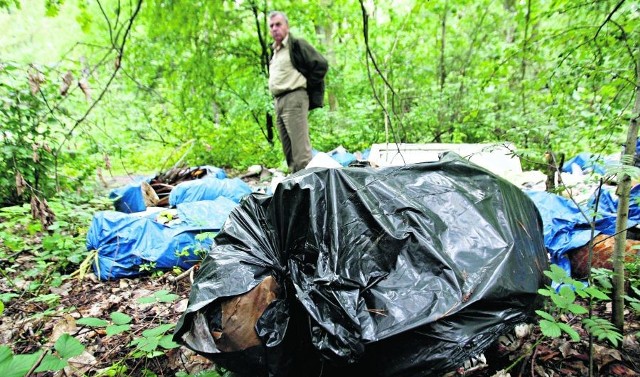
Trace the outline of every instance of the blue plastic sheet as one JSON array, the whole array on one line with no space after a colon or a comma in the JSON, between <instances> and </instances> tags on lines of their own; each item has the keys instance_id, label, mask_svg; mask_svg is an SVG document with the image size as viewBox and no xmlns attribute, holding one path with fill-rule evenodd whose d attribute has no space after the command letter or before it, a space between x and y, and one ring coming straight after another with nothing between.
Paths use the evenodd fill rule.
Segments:
<instances>
[{"instance_id":1,"label":"blue plastic sheet","mask_svg":"<svg viewBox=\"0 0 640 377\"><path fill-rule=\"evenodd\" d=\"M356 159L355 155L347 151L343 148L339 148L329 154L330 156L344 167L349 166L351 163L356 161Z\"/></svg>"},{"instance_id":2,"label":"blue plastic sheet","mask_svg":"<svg viewBox=\"0 0 640 377\"><path fill-rule=\"evenodd\" d=\"M102 211L95 214L87 235L87 250L98 250L97 262L93 266L94 271L101 280L110 280L125 277L132 277L140 275L140 266L153 263L155 269L169 269L175 266L187 269L201 259L194 254L198 247L208 251L212 244L212 239L196 240L197 235L204 232L214 232L220 230L229 214L238 204L224 196L212 201L201 201L181 204L176 207L180 221L168 226L154 220L161 212L155 212L142 216L113 211Z\"/></svg>"},{"instance_id":3,"label":"blue plastic sheet","mask_svg":"<svg viewBox=\"0 0 640 377\"><path fill-rule=\"evenodd\" d=\"M537 207L542 219L543 225L544 242L551 258L551 262L559 265L570 272L567 256L565 255L567 251L580 247L588 243L591 237L591 229L588 220L580 213L580 209L570 200L558 195L542 191L525 191ZM599 234L598 230L594 235Z\"/></svg>"},{"instance_id":4,"label":"blue plastic sheet","mask_svg":"<svg viewBox=\"0 0 640 377\"><path fill-rule=\"evenodd\" d=\"M189 181L178 184L171 192L169 198L169 202L170 206L176 206L177 204L205 200L213 200L221 196L231 199L237 203L245 196L252 193L251 187L239 178L227 179L229 178L221 179L207 176L202 179Z\"/></svg>"},{"instance_id":5,"label":"blue plastic sheet","mask_svg":"<svg viewBox=\"0 0 640 377\"><path fill-rule=\"evenodd\" d=\"M136 181L125 186L115 189L110 192L109 197L114 203L114 206L117 211L125 213L132 213L145 211L146 207L141 187L143 181L149 182L149 178L140 177Z\"/></svg>"},{"instance_id":6,"label":"blue plastic sheet","mask_svg":"<svg viewBox=\"0 0 640 377\"><path fill-rule=\"evenodd\" d=\"M177 204L178 218L184 219L183 225L186 229L193 230L213 229L217 230L221 229L230 213L238 204L234 201L225 197L219 197L213 200L206 200Z\"/></svg>"},{"instance_id":7,"label":"blue plastic sheet","mask_svg":"<svg viewBox=\"0 0 640 377\"><path fill-rule=\"evenodd\" d=\"M122 187L114 189L110 192L109 197L114 203L115 210L124 213L133 213L145 211L147 208L145 204L141 186L142 182L152 183L151 182L155 177L134 177L134 182ZM195 172L199 172L198 176L203 175L206 177L213 177L223 179L227 177L225 171L222 169L217 167L205 165L206 166L201 166L189 168L189 174L195 175Z\"/></svg>"},{"instance_id":8,"label":"blue plastic sheet","mask_svg":"<svg viewBox=\"0 0 640 377\"><path fill-rule=\"evenodd\" d=\"M597 174L604 175L606 171L606 165L612 163L617 160L618 155L611 155L605 156L584 152L573 157L564 164L561 171L570 173L573 172L572 165L576 165L585 173L593 172Z\"/></svg>"},{"instance_id":9,"label":"blue plastic sheet","mask_svg":"<svg viewBox=\"0 0 640 377\"><path fill-rule=\"evenodd\" d=\"M370 149L369 148L365 149L362 153L362 159L366 161L367 160L368 160L370 153Z\"/></svg>"},{"instance_id":10,"label":"blue plastic sheet","mask_svg":"<svg viewBox=\"0 0 640 377\"><path fill-rule=\"evenodd\" d=\"M227 178L225 171L221 168L216 167L212 166L201 166L193 169L204 169L207 173L207 177L213 177L221 179Z\"/></svg>"},{"instance_id":11,"label":"blue plastic sheet","mask_svg":"<svg viewBox=\"0 0 640 377\"><path fill-rule=\"evenodd\" d=\"M618 199L614 197L613 191L607 189L603 189L599 199L598 210L598 219L595 226L603 233L609 235L614 235L615 231L618 205ZM631 189L627 227L631 227L640 224L640 185L636 185ZM594 193L588 202L588 208L595 208L595 201L597 192Z\"/></svg>"},{"instance_id":12,"label":"blue plastic sheet","mask_svg":"<svg viewBox=\"0 0 640 377\"><path fill-rule=\"evenodd\" d=\"M582 213L573 201L558 195L541 191L527 191L528 196L533 200L541 215L543 221L545 245L550 254L552 262L561 266L567 270L568 260L565 255L570 250L582 247L588 243L591 237L590 221L592 221L593 211L595 207L595 198L597 189L586 204L581 207ZM611 191L603 188L600 198L596 219L594 236L601 233L609 235L615 234L618 200L614 198ZM640 208L638 204L640 197L640 185L636 185L631 191L630 209L627 226L631 227L640 224Z\"/></svg>"}]
</instances>

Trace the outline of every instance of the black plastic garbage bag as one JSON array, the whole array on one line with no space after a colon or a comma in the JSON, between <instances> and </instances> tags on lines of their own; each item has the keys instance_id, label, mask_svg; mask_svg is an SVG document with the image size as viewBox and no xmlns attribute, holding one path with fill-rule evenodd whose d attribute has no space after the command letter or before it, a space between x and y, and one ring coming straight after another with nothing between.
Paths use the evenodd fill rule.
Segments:
<instances>
[{"instance_id":1,"label":"black plastic garbage bag","mask_svg":"<svg viewBox=\"0 0 640 377\"><path fill-rule=\"evenodd\" d=\"M531 316L538 305L537 290L546 283L543 271L548 268L548 258L543 242L542 223L533 202L519 188L450 152L437 162L385 168L310 169L299 172L280 183L272 196L251 195L232 212L194 281L187 310L177 324L174 339L224 367L245 376L333 376L365 373L370 376L436 376L460 366L470 357L484 351L497 338ZM251 326L252 340L238 333ZM241 316L252 317L243 322Z\"/></svg>"}]
</instances>

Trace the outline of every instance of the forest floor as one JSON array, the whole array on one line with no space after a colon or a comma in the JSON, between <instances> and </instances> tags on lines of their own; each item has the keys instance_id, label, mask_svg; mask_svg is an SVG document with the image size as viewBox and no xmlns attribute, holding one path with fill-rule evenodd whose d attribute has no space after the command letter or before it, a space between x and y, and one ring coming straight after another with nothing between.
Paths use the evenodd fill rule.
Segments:
<instances>
[{"instance_id":1,"label":"forest floor","mask_svg":"<svg viewBox=\"0 0 640 377\"><path fill-rule=\"evenodd\" d=\"M130 343L143 335L150 325L175 324L186 308L192 281L190 275L167 272L134 278L125 278L114 281L99 281L91 272L82 279L67 279L60 287L49 287L42 295L51 294L59 299L55 306L43 301L16 297L7 305L0 319L0 344L12 346L14 354L28 354L53 345L61 334L69 333L86 346L82 355L72 358L71 363L60 376L101 375L142 376L186 376L213 369L214 363L184 347L180 347L156 353L151 357L136 355ZM454 371L453 376L503 377L508 376L554 377L559 376L588 376L590 362L588 336L582 329L579 317L565 317L564 320L580 333L581 341L572 341L566 337L548 338L542 336L537 325L531 326L530 332L505 344L497 342L484 351L485 362L476 367ZM640 319L632 310L625 313L624 335L621 347L616 348L605 341L594 341L592 348L593 376L640 376ZM27 292L24 281L13 280L12 271L28 270L37 260L27 253L19 257L13 265L1 266L6 269L0 282L0 292ZM79 318L91 317L109 320L110 314L116 312L123 313L131 318L129 330L116 334L111 334L103 328L85 326L77 323ZM611 318L611 305L594 306L594 315L603 318ZM147 300L159 291L177 295L170 300ZM33 376L51 376L51 373L32 373ZM114 374L117 369L123 374Z\"/></svg>"},{"instance_id":2,"label":"forest floor","mask_svg":"<svg viewBox=\"0 0 640 377\"><path fill-rule=\"evenodd\" d=\"M201 371L211 369L215 366L208 360L183 347L172 349L156 357L132 357L130 343L153 323L164 323L175 324L186 307L191 284L188 276L177 281L171 272L160 276L150 276L102 282L90 274L83 280L69 280L59 287L50 289L50 293L60 295L60 308L74 308L59 311L54 315L41 315L48 309L44 303L17 299L7 306L0 325L0 343L13 345L15 354L32 353L46 345L51 345L61 333L70 333L86 346L85 352L73 360L74 371L68 369L68 375L94 375L112 368L117 362L127 367L124 376L150 376L149 371L158 376L174 376L180 371L194 375ZM589 357L587 335L581 332L581 340L576 342L563 338L543 338L537 326L532 326L532 332L505 345L498 342L484 351L485 363L475 370L460 369L454 376L588 376ZM604 342L593 342L593 376L640 376L640 348L636 335L640 330L640 321L631 313L626 313L625 332L622 348L617 349ZM82 317L96 317L108 319L111 312L124 313L132 318L130 331L110 336L105 331L75 324L76 320ZM178 295L177 299L170 302L139 303L139 299L163 290ZM596 307L594 314L603 318L610 316L609 306ZM5 291L10 288L3 279L0 290ZM579 323L579 318L570 318L569 323ZM30 262L23 260L26 265Z\"/></svg>"}]
</instances>

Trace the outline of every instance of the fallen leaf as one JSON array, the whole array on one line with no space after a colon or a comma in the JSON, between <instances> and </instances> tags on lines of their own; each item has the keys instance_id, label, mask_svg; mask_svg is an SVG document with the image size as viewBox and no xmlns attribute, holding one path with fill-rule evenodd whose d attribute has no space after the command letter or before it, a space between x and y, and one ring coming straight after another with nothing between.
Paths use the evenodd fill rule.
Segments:
<instances>
[{"instance_id":1,"label":"fallen leaf","mask_svg":"<svg viewBox=\"0 0 640 377\"><path fill-rule=\"evenodd\" d=\"M18 170L17 172L16 170L16 177L15 175L17 193L19 196L23 194L27 186L26 182L23 177Z\"/></svg>"},{"instance_id":2,"label":"fallen leaf","mask_svg":"<svg viewBox=\"0 0 640 377\"><path fill-rule=\"evenodd\" d=\"M94 366L96 362L96 358L92 354L85 350L82 354L68 359L69 366L64 368L66 375L71 376L78 376L85 375Z\"/></svg>"},{"instance_id":3,"label":"fallen leaf","mask_svg":"<svg viewBox=\"0 0 640 377\"><path fill-rule=\"evenodd\" d=\"M594 358L598 360L600 365L604 365L609 363L613 361L621 361L622 357L619 351L615 349L604 347L597 344L593 345L594 354Z\"/></svg>"},{"instance_id":4,"label":"fallen leaf","mask_svg":"<svg viewBox=\"0 0 640 377\"><path fill-rule=\"evenodd\" d=\"M45 82L45 78L44 77L40 72L36 71L30 71L28 77L29 84L30 88L32 94L35 95L40 91L40 85Z\"/></svg>"},{"instance_id":5,"label":"fallen leaf","mask_svg":"<svg viewBox=\"0 0 640 377\"><path fill-rule=\"evenodd\" d=\"M618 362L614 362L601 368L600 375L607 376L614 376L635 377L640 375L636 372L625 365Z\"/></svg>"},{"instance_id":6,"label":"fallen leaf","mask_svg":"<svg viewBox=\"0 0 640 377\"><path fill-rule=\"evenodd\" d=\"M54 344L62 334L72 334L76 332L77 328L75 319L69 314L64 314L59 320L55 322L51 335L49 338L49 343Z\"/></svg>"},{"instance_id":7,"label":"fallen leaf","mask_svg":"<svg viewBox=\"0 0 640 377\"><path fill-rule=\"evenodd\" d=\"M60 88L60 93L62 96L66 96L73 80L73 75L71 71L67 71L65 75L62 78L62 80Z\"/></svg>"},{"instance_id":8,"label":"fallen leaf","mask_svg":"<svg viewBox=\"0 0 640 377\"><path fill-rule=\"evenodd\" d=\"M640 353L640 344L635 334L624 335L622 342L623 349L627 351L628 352L633 350L634 352L639 353Z\"/></svg>"},{"instance_id":9,"label":"fallen leaf","mask_svg":"<svg viewBox=\"0 0 640 377\"><path fill-rule=\"evenodd\" d=\"M89 102L91 101L91 90L89 86L88 80L86 78L82 78L82 79L78 81L78 85L81 89L85 96L86 101Z\"/></svg>"}]
</instances>

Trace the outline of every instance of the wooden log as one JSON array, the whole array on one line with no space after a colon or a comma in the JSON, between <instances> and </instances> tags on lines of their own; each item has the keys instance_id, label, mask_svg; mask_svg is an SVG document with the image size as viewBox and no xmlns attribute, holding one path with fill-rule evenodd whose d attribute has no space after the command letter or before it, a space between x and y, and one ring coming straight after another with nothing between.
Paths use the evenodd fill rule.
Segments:
<instances>
[{"instance_id":1,"label":"wooden log","mask_svg":"<svg viewBox=\"0 0 640 377\"><path fill-rule=\"evenodd\" d=\"M592 262L592 268L604 268L613 270L613 266L611 258L613 254L614 246L614 237L600 234L594 238L594 244ZM589 272L588 266L589 248L588 244L584 246L570 251L567 254L571 263L572 277L579 279L586 279ZM634 240L627 240L625 248L625 262L634 262L640 255L640 250L634 247L640 247L640 241Z\"/></svg>"}]
</instances>

